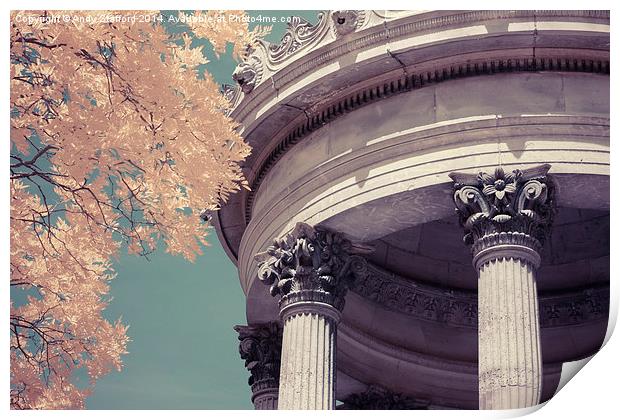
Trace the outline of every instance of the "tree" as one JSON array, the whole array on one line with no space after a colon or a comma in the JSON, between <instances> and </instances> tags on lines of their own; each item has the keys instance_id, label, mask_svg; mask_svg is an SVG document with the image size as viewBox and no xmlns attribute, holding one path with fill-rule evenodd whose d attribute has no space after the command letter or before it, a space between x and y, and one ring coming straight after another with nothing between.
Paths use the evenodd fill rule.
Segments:
<instances>
[{"instance_id":1,"label":"tree","mask_svg":"<svg viewBox=\"0 0 620 420\"><path fill-rule=\"evenodd\" d=\"M12 12L10 41L11 79L11 201L10 312L11 344L11 408L82 408L97 379L114 368L120 370L128 339L126 326L119 320L111 324L102 314L109 301L109 281L115 276L111 260L125 245L130 253L147 256L161 241L169 252L193 261L206 243L207 224L198 217L202 210L215 209L233 192L247 186L239 165L251 150L224 111L228 105L210 74L201 75L200 68L206 61L201 47L192 46L195 37L207 37L218 54L231 44L236 58L255 37L265 34L270 28L257 28L250 32L242 11L193 12L198 19L184 19L194 34L173 35L165 29L165 18L154 12L130 12L139 18L130 22L113 19L119 12L78 12ZM80 388L73 383L78 370L87 372L90 385ZM68 23L57 16L69 16Z\"/></svg>"}]
</instances>

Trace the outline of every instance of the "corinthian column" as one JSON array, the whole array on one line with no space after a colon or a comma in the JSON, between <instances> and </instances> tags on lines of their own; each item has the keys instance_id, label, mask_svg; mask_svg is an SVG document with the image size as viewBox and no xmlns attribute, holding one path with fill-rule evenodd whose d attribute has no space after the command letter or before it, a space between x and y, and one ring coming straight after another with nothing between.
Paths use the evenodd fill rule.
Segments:
<instances>
[{"instance_id":1,"label":"corinthian column","mask_svg":"<svg viewBox=\"0 0 620 420\"><path fill-rule=\"evenodd\" d=\"M478 273L479 401L479 409L505 409L529 407L540 403L542 383L542 360L535 271L541 263L540 253L551 224L553 213L553 185L547 176L550 164L522 170L515 170L507 174L500 166L492 176L482 172L476 175L457 173L449 174L455 182L454 199L465 234L464 240L472 249L473 263Z\"/></svg>"},{"instance_id":2,"label":"corinthian column","mask_svg":"<svg viewBox=\"0 0 620 420\"><path fill-rule=\"evenodd\" d=\"M280 367L280 360L282 340L282 329L276 321L271 323L249 326L238 325L233 328L239 333L239 353L251 375L248 381L252 391L252 401L256 410L277 410Z\"/></svg>"},{"instance_id":3,"label":"corinthian column","mask_svg":"<svg viewBox=\"0 0 620 420\"><path fill-rule=\"evenodd\" d=\"M280 316L284 325L278 409L335 409L336 349L336 330L344 304L344 299L350 279L350 252L354 246L340 235L321 228L315 228L303 223L298 223L292 233L275 241L265 253L257 255L259 262L259 278L268 285L273 296L279 295Z\"/></svg>"}]
</instances>

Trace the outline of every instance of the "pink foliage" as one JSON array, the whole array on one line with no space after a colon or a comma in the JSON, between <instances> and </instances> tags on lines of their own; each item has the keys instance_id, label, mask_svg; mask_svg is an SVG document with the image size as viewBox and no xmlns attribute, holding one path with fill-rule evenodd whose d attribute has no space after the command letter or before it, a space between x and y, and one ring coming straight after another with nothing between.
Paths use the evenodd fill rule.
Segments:
<instances>
[{"instance_id":1,"label":"pink foliage","mask_svg":"<svg viewBox=\"0 0 620 420\"><path fill-rule=\"evenodd\" d=\"M10 47L11 65L11 287L23 289L29 298L25 304L11 304L11 408L82 408L97 379L112 369L120 370L128 342L127 327L119 320L112 324L101 315L109 300L109 282L114 276L111 261L125 243L130 253L148 255L160 239L169 252L193 261L206 243L207 225L198 216L203 209L216 209L231 193L247 186L239 165L251 150L235 130L236 124L221 111L229 106L212 77L198 78L196 68L207 61L199 48L192 48L187 38L179 46L161 24L141 23L88 24L84 23L47 23L23 17L44 17L48 12L12 12ZM229 41L239 53L256 33L241 22L206 26L190 25L196 36L207 37L220 53ZM90 379L91 385L81 390L72 383L72 374L84 367ZM66 12L73 16L95 16L108 12Z\"/></svg>"}]
</instances>

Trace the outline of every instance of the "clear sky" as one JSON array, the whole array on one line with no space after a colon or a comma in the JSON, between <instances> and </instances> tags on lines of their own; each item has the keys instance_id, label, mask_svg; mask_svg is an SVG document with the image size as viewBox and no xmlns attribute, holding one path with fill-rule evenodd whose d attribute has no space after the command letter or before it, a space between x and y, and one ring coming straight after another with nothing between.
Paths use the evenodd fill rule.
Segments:
<instances>
[{"instance_id":1,"label":"clear sky","mask_svg":"<svg viewBox=\"0 0 620 420\"><path fill-rule=\"evenodd\" d=\"M118 274L111 286L112 301L104 314L112 321L121 316L125 324L129 324L128 334L132 340L128 346L129 354L124 356L124 371L111 373L98 381L94 393L85 401L88 409L251 409L250 390L247 381L249 374L238 354L238 338L232 327L237 324L245 324L245 301L234 264L228 259L212 230L209 239L211 245L193 264L160 251L146 259L134 256L122 255L114 265ZM219 83L232 83L231 75L235 66L229 54L217 59L210 48L204 48L209 62L207 69ZM285 16L298 15L313 23L316 22L317 11L253 11L251 15ZM267 41L278 42L286 29L286 24L274 24L273 30Z\"/></svg>"}]
</instances>

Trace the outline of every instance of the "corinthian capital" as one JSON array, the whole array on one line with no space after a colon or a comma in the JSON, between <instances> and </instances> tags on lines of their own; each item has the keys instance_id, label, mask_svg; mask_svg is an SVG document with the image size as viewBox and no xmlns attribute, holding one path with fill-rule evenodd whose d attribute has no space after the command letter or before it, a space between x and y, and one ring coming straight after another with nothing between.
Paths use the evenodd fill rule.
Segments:
<instances>
[{"instance_id":1,"label":"corinthian capital","mask_svg":"<svg viewBox=\"0 0 620 420\"><path fill-rule=\"evenodd\" d=\"M233 328L239 335L239 353L251 375L248 381L254 393L270 388L277 388L279 383L282 337L282 329L277 322L270 322L270 323L251 326L246 326L238 325Z\"/></svg>"},{"instance_id":2,"label":"corinthian capital","mask_svg":"<svg viewBox=\"0 0 620 420\"><path fill-rule=\"evenodd\" d=\"M262 282L269 286L271 294L281 296L280 304L281 308L291 303L303 301L321 302L329 304L341 311L344 305L344 300L351 277L350 266L351 262L350 257L354 250L361 251L367 249L354 245L338 233L319 227L313 227L304 223L298 223L293 231L284 237L275 239L272 245L264 252L259 254L255 257L259 262L258 275Z\"/></svg>"},{"instance_id":3,"label":"corinthian capital","mask_svg":"<svg viewBox=\"0 0 620 420\"><path fill-rule=\"evenodd\" d=\"M554 212L554 187L548 175L550 165L546 164L522 170L517 169L509 172L500 167L496 168L493 174L484 173L470 174L454 172L449 175L454 182L454 200L461 224L465 231L464 241L475 248L487 241L491 246L503 238L525 242L538 252L549 232Z\"/></svg>"}]
</instances>

